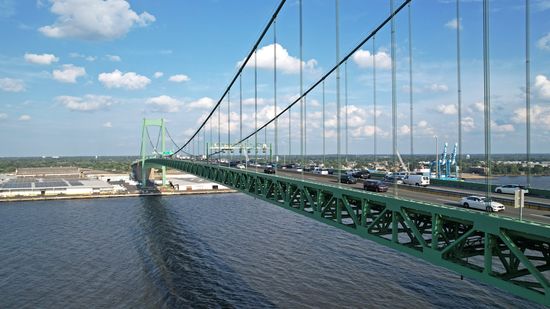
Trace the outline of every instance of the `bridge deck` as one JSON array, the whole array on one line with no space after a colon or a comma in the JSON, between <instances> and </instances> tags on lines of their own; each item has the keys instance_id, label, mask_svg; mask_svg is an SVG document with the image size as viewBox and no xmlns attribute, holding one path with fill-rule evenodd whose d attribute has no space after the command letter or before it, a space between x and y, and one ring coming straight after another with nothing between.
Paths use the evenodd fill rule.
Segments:
<instances>
[{"instance_id":1,"label":"bridge deck","mask_svg":"<svg viewBox=\"0 0 550 309\"><path fill-rule=\"evenodd\" d=\"M194 174L206 178L282 207L414 256L464 275L503 289L518 295L546 305L550 305L550 225L523 221L493 214L418 201L412 199L392 197L310 180L259 173L190 161L163 159L147 159L144 164L149 167L165 166Z\"/></svg>"}]
</instances>

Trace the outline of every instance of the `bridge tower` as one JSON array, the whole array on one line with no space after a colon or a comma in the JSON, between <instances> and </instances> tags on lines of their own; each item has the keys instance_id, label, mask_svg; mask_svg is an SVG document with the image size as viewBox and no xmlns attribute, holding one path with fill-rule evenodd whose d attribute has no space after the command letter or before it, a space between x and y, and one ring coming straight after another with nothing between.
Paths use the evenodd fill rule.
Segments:
<instances>
[{"instance_id":1,"label":"bridge tower","mask_svg":"<svg viewBox=\"0 0 550 309\"><path fill-rule=\"evenodd\" d=\"M153 146L153 150L157 156L161 156L166 154L165 145L165 134L166 132L164 120L163 118L159 119L148 119L144 118L142 126L142 133L140 153L141 161L141 176L142 186L147 186L145 162L147 158L147 141ZM159 127L159 133L161 150L157 149L159 140L157 140L157 146L153 145L148 132L148 127ZM164 186L166 183L166 167L162 165L162 185Z\"/></svg>"}]
</instances>

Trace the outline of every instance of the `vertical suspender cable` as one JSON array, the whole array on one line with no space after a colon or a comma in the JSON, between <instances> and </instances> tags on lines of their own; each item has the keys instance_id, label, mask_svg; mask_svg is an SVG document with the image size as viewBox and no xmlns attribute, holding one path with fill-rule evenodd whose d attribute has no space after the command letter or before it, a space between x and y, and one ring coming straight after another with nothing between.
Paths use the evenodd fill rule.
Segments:
<instances>
[{"instance_id":1,"label":"vertical suspender cable","mask_svg":"<svg viewBox=\"0 0 550 309\"><path fill-rule=\"evenodd\" d=\"M304 170L305 166L304 162L304 99L302 96L304 92L304 85L303 51L303 39L302 16L302 0L299 0L299 13L300 17L299 20L300 24L299 28L300 34L300 155L302 158L302 179L304 176Z\"/></svg>"},{"instance_id":2,"label":"vertical suspender cable","mask_svg":"<svg viewBox=\"0 0 550 309\"><path fill-rule=\"evenodd\" d=\"M341 111L340 110L340 68L339 64L340 60L339 51L339 0L335 0L335 4L336 8L335 10L336 14L335 18L336 34L336 62L337 66L336 71L336 90L337 112L337 165L338 181L339 187L341 184L341 160L340 156L341 144L340 115Z\"/></svg>"},{"instance_id":3,"label":"vertical suspender cable","mask_svg":"<svg viewBox=\"0 0 550 309\"><path fill-rule=\"evenodd\" d=\"M274 81L274 116L277 115L277 59L277 55L276 51L277 47L276 26L276 18L273 22L273 30L274 52L274 77L273 75ZM275 119L274 130L274 138L275 150L274 148L275 160L276 163L275 168L279 167L278 166L278 119L279 118Z\"/></svg>"},{"instance_id":4,"label":"vertical suspender cable","mask_svg":"<svg viewBox=\"0 0 550 309\"><path fill-rule=\"evenodd\" d=\"M323 131L322 135L323 141L322 148L323 146L323 167L327 167L325 165L326 154L325 156L326 150L326 142L325 137L326 139L325 130L325 80L323 80L322 85L322 125Z\"/></svg>"},{"instance_id":5,"label":"vertical suspender cable","mask_svg":"<svg viewBox=\"0 0 550 309\"><path fill-rule=\"evenodd\" d=\"M243 140L242 139L242 124L243 126L242 117L242 74L240 74L239 77L239 141ZM242 151L247 151L247 147L245 145L244 150L241 143L240 147L241 151L241 158L243 154Z\"/></svg>"},{"instance_id":6,"label":"vertical suspender cable","mask_svg":"<svg viewBox=\"0 0 550 309\"><path fill-rule=\"evenodd\" d=\"M491 187L492 166L491 147L491 103L490 70L490 7L489 0L483 0L483 46L484 58L483 56L484 64L484 95L485 99L484 104L484 120L485 142L485 159L487 166L486 180L487 192L487 197L490 198L492 192Z\"/></svg>"},{"instance_id":7,"label":"vertical suspender cable","mask_svg":"<svg viewBox=\"0 0 550 309\"><path fill-rule=\"evenodd\" d=\"M232 159L232 156L233 150L231 146L231 127L230 129L231 122L231 118L230 97L230 91L228 91L227 96L227 102L228 106L227 109L228 115L227 126L228 130L227 139L227 147L229 147L229 156L230 158L228 162L228 166L230 166L230 163Z\"/></svg>"},{"instance_id":8,"label":"vertical suspender cable","mask_svg":"<svg viewBox=\"0 0 550 309\"><path fill-rule=\"evenodd\" d=\"M525 32L526 66L526 85L525 83L526 91L526 150L527 172L527 186L529 187L531 183L531 167L530 163L531 159L531 115L530 98L531 94L530 85L530 0L526 0L525 19Z\"/></svg>"},{"instance_id":9,"label":"vertical suspender cable","mask_svg":"<svg viewBox=\"0 0 550 309\"><path fill-rule=\"evenodd\" d=\"M348 151L348 75L347 62L348 61L344 62L344 78L345 90L344 88L345 96L345 100L344 98L345 104L345 111L344 109L345 115L344 122L345 122L344 126L345 134L345 161L347 166L349 152Z\"/></svg>"},{"instance_id":10,"label":"vertical suspender cable","mask_svg":"<svg viewBox=\"0 0 550 309\"><path fill-rule=\"evenodd\" d=\"M376 85L376 63L375 36L371 38L373 39L372 42L373 43L372 47L373 65L373 108L374 124L373 122L374 127L373 150L374 167L376 170L377 162L377 135L378 131L377 126L377 108Z\"/></svg>"},{"instance_id":11,"label":"vertical suspender cable","mask_svg":"<svg viewBox=\"0 0 550 309\"><path fill-rule=\"evenodd\" d=\"M210 132L210 141L209 146L210 144L210 150L214 149L213 147L212 149L213 135L213 126L212 128L213 117L209 120ZM210 156L212 155L212 151L210 151Z\"/></svg>"},{"instance_id":12,"label":"vertical suspender cable","mask_svg":"<svg viewBox=\"0 0 550 309\"><path fill-rule=\"evenodd\" d=\"M462 155L463 151L462 144L462 98L461 75L461 54L460 33L461 29L460 8L460 0L456 0L457 38L456 36L457 42L457 83L458 105L458 164L457 162L458 169L458 173L457 177L462 178Z\"/></svg>"},{"instance_id":13,"label":"vertical suspender cable","mask_svg":"<svg viewBox=\"0 0 550 309\"><path fill-rule=\"evenodd\" d=\"M258 107L257 103L258 99L257 80L258 80L257 75L257 50L255 50L254 55L254 110L254 125L255 129L254 138L254 145L255 161L254 159L255 170L257 173L258 157Z\"/></svg>"},{"instance_id":14,"label":"vertical suspender cable","mask_svg":"<svg viewBox=\"0 0 550 309\"><path fill-rule=\"evenodd\" d=\"M413 163L414 151L414 139L413 141L414 133L414 128L413 123L414 125L413 102L413 61L412 38L412 29L411 6L411 2L408 5L408 30L409 52L409 92L410 114L410 125L409 123L410 131L410 156L411 154L410 162Z\"/></svg>"},{"instance_id":15,"label":"vertical suspender cable","mask_svg":"<svg viewBox=\"0 0 550 309\"><path fill-rule=\"evenodd\" d=\"M221 104L218 108L218 147L218 165L222 164L221 163L221 154L222 150L221 143L221 130L220 132L221 126Z\"/></svg>"},{"instance_id":16,"label":"vertical suspender cable","mask_svg":"<svg viewBox=\"0 0 550 309\"><path fill-rule=\"evenodd\" d=\"M393 167L394 169L396 164L397 144L397 121L396 82L396 53L395 30L395 18L396 17L392 16L391 21L391 58L392 80L392 93L391 97L392 103L392 132L393 156ZM393 16L394 10L394 0L390 0L390 12ZM397 195L397 182L394 182L394 194Z\"/></svg>"}]
</instances>

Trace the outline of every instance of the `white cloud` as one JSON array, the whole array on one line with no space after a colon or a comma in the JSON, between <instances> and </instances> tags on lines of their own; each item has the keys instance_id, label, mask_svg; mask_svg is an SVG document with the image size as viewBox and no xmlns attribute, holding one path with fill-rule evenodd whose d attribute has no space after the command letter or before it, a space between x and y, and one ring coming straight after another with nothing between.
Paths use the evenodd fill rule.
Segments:
<instances>
[{"instance_id":1,"label":"white cloud","mask_svg":"<svg viewBox=\"0 0 550 309\"><path fill-rule=\"evenodd\" d=\"M550 33L547 33L546 35L540 38L537 42L537 46L538 48L543 50L550 51Z\"/></svg>"},{"instance_id":2,"label":"white cloud","mask_svg":"<svg viewBox=\"0 0 550 309\"><path fill-rule=\"evenodd\" d=\"M370 51L361 49L353 54L352 59L359 67L364 68L369 68L373 66L373 55ZM377 68L390 69L391 67L391 58L389 54L383 51L379 51L374 55L375 59Z\"/></svg>"},{"instance_id":3,"label":"white cloud","mask_svg":"<svg viewBox=\"0 0 550 309\"><path fill-rule=\"evenodd\" d=\"M183 104L183 103L178 100L166 95L160 95L162 96L154 97L150 98L146 100L146 104L150 106L151 106L154 111L163 112L178 112Z\"/></svg>"},{"instance_id":4,"label":"white cloud","mask_svg":"<svg viewBox=\"0 0 550 309\"><path fill-rule=\"evenodd\" d=\"M27 121L31 120L31 116L24 114L26 115L22 115L17 119L20 121Z\"/></svg>"},{"instance_id":5,"label":"white cloud","mask_svg":"<svg viewBox=\"0 0 550 309\"><path fill-rule=\"evenodd\" d=\"M113 127L111 122L106 122L101 125L106 128L111 128Z\"/></svg>"},{"instance_id":6,"label":"white cloud","mask_svg":"<svg viewBox=\"0 0 550 309\"><path fill-rule=\"evenodd\" d=\"M476 128L474 120L472 117L464 117L461 122L463 130L466 132L470 132Z\"/></svg>"},{"instance_id":7,"label":"white cloud","mask_svg":"<svg viewBox=\"0 0 550 309\"><path fill-rule=\"evenodd\" d=\"M120 70L116 70L111 73L103 73L99 74L98 79L102 84L108 88L123 88L131 90L141 89L146 87L151 81L150 79L144 76L136 74L135 72L122 73Z\"/></svg>"},{"instance_id":8,"label":"white cloud","mask_svg":"<svg viewBox=\"0 0 550 309\"><path fill-rule=\"evenodd\" d=\"M155 21L155 17L147 12L139 14L130 9L130 4L125 0L51 0L52 4L50 11L54 14L59 16L53 25L44 26L38 29L43 34L49 37L56 38L76 38L88 40L108 40L121 37L128 33L133 26L146 26Z\"/></svg>"},{"instance_id":9,"label":"white cloud","mask_svg":"<svg viewBox=\"0 0 550 309\"><path fill-rule=\"evenodd\" d=\"M442 104L438 106L436 110L440 113L446 115L454 115L458 113L457 107L455 104L451 104L447 105Z\"/></svg>"},{"instance_id":10,"label":"white cloud","mask_svg":"<svg viewBox=\"0 0 550 309\"><path fill-rule=\"evenodd\" d=\"M426 120L422 120L420 121L419 121L415 128L415 133L414 131L415 136L432 136L435 134L435 130L429 124Z\"/></svg>"},{"instance_id":11,"label":"white cloud","mask_svg":"<svg viewBox=\"0 0 550 309\"><path fill-rule=\"evenodd\" d=\"M18 79L4 78L0 78L0 89L4 91L11 92L21 92L25 90L25 85L23 81Z\"/></svg>"},{"instance_id":12,"label":"white cloud","mask_svg":"<svg viewBox=\"0 0 550 309\"><path fill-rule=\"evenodd\" d=\"M531 108L531 121L532 125L537 126L543 127L547 130L550 130L550 106L533 105ZM526 123L526 108L519 108L514 111L514 115L511 120L515 123Z\"/></svg>"},{"instance_id":13,"label":"white cloud","mask_svg":"<svg viewBox=\"0 0 550 309\"><path fill-rule=\"evenodd\" d=\"M52 54L37 54L25 53L24 58L27 62L35 64L48 65L54 62L58 62L59 58Z\"/></svg>"},{"instance_id":14,"label":"white cloud","mask_svg":"<svg viewBox=\"0 0 550 309\"><path fill-rule=\"evenodd\" d=\"M282 71L283 73L292 74L299 73L301 62L305 71L315 71L318 62L314 59L300 62L298 58L289 55L288 50L278 43L275 46L272 44L265 46L257 50L257 67L263 69L274 69L274 52L276 52L277 69ZM254 67L254 53L246 65L246 67ZM241 66L244 60L238 62L237 66Z\"/></svg>"},{"instance_id":15,"label":"white cloud","mask_svg":"<svg viewBox=\"0 0 550 309\"><path fill-rule=\"evenodd\" d=\"M443 84L434 83L426 87L429 91L434 92L447 92L448 90L448 86L444 84Z\"/></svg>"},{"instance_id":16,"label":"white cloud","mask_svg":"<svg viewBox=\"0 0 550 309\"><path fill-rule=\"evenodd\" d=\"M258 98L257 99L253 98L244 98L242 104L245 106L252 106L256 103L258 105L264 105L270 103L272 104L273 100L272 99Z\"/></svg>"},{"instance_id":17,"label":"white cloud","mask_svg":"<svg viewBox=\"0 0 550 309\"><path fill-rule=\"evenodd\" d=\"M550 99L550 82L546 76L544 75L537 75L535 79L535 88L538 93L539 97L545 99Z\"/></svg>"},{"instance_id":18,"label":"white cloud","mask_svg":"<svg viewBox=\"0 0 550 309\"><path fill-rule=\"evenodd\" d=\"M115 62L119 62L121 61L121 57L117 55L106 55L106 58L110 61Z\"/></svg>"},{"instance_id":19,"label":"white cloud","mask_svg":"<svg viewBox=\"0 0 550 309\"><path fill-rule=\"evenodd\" d=\"M468 111L472 114L476 114L479 113L484 112L484 102L480 101L469 105L468 107Z\"/></svg>"},{"instance_id":20,"label":"white cloud","mask_svg":"<svg viewBox=\"0 0 550 309\"><path fill-rule=\"evenodd\" d=\"M71 64L67 64L62 66L62 70L54 70L53 73L53 78L58 81L66 83L76 83L77 78L85 75L86 73L85 69L82 67L78 67Z\"/></svg>"},{"instance_id":21,"label":"white cloud","mask_svg":"<svg viewBox=\"0 0 550 309\"><path fill-rule=\"evenodd\" d=\"M216 103L212 98L208 97L204 97L197 100L191 102L187 104L187 107L190 109L210 109L214 107Z\"/></svg>"},{"instance_id":22,"label":"white cloud","mask_svg":"<svg viewBox=\"0 0 550 309\"><path fill-rule=\"evenodd\" d=\"M86 112L99 110L106 109L114 103L114 99L108 96L88 95L83 96L85 97L62 96L56 97L56 101L65 106L69 110Z\"/></svg>"},{"instance_id":23,"label":"white cloud","mask_svg":"<svg viewBox=\"0 0 550 309\"><path fill-rule=\"evenodd\" d=\"M87 61L92 62L96 60L97 58L98 57L75 53L74 52L69 54L69 56L72 58L81 58L86 60Z\"/></svg>"},{"instance_id":24,"label":"white cloud","mask_svg":"<svg viewBox=\"0 0 550 309\"><path fill-rule=\"evenodd\" d=\"M504 124L500 125L495 122L496 121L491 121L491 130L494 132L499 133L514 132L515 130L513 125L511 124Z\"/></svg>"},{"instance_id":25,"label":"white cloud","mask_svg":"<svg viewBox=\"0 0 550 309\"><path fill-rule=\"evenodd\" d=\"M178 74L169 77L169 81L180 83L181 82L189 81L191 79L186 75L182 74Z\"/></svg>"},{"instance_id":26,"label":"white cloud","mask_svg":"<svg viewBox=\"0 0 550 309\"><path fill-rule=\"evenodd\" d=\"M402 125L402 126L398 128L398 134L401 135L406 135L410 133L410 131L411 131L409 126L407 125Z\"/></svg>"},{"instance_id":27,"label":"white cloud","mask_svg":"<svg viewBox=\"0 0 550 309\"><path fill-rule=\"evenodd\" d=\"M455 18L445 23L444 27L451 29L455 29L456 30L459 26L461 31L462 29L463 31L462 19L461 17L458 21L456 18Z\"/></svg>"},{"instance_id":28,"label":"white cloud","mask_svg":"<svg viewBox=\"0 0 550 309\"><path fill-rule=\"evenodd\" d=\"M162 72L155 72L154 74L154 78L158 78L157 79L163 76L165 74Z\"/></svg>"},{"instance_id":29,"label":"white cloud","mask_svg":"<svg viewBox=\"0 0 550 309\"><path fill-rule=\"evenodd\" d=\"M0 120L3 120L8 118L8 115L5 113L0 113Z\"/></svg>"}]
</instances>

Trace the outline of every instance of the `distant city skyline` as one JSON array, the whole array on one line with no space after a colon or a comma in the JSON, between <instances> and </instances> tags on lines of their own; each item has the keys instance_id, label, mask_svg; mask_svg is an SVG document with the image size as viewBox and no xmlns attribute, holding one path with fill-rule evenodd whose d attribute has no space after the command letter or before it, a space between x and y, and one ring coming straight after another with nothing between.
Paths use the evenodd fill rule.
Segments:
<instances>
[{"instance_id":1,"label":"distant city skyline","mask_svg":"<svg viewBox=\"0 0 550 309\"><path fill-rule=\"evenodd\" d=\"M220 97L279 2L275 0L208 1L82 0L0 0L0 37L4 42L0 57L0 157L28 156L138 155L143 118L165 118L172 137L181 145L192 134ZM447 141L451 152L457 136L456 31L461 31L463 154L483 154L482 1L461 1L461 18L457 22L455 0L411 1L415 153L434 154L437 135L440 150ZM491 123L493 153L525 153L525 0L491 1ZM373 154L373 132L378 131L378 154L391 153L391 68L389 27L385 27L376 37L377 81L377 129L373 122L372 41L368 42L348 60L348 120L349 154ZM274 46L272 28L258 48L258 120L260 126L273 116L273 50L277 52L277 106L284 109L299 93L299 66L298 1L287 1L277 21L277 42ZM550 0L532 0L531 5L531 65L532 153L550 153ZM304 42L303 46L304 90L319 79L336 62L334 1L303 0ZM340 56L345 55L389 14L389 1L341 0L340 5ZM396 17L398 149L402 155L409 155L409 92L408 13L406 8ZM318 87L307 98L307 153L322 153L322 92ZM333 75L326 82L326 119L327 153L336 153L336 98L335 79ZM243 136L253 131L254 105L253 70L249 64L243 73ZM232 143L239 137L239 84L230 91L231 112L230 121ZM279 122L279 154L288 154L288 119L285 115ZM227 105L223 105L221 116L222 143L227 141ZM292 131L299 132L298 107L292 109ZM293 155L299 154L299 134L292 134ZM344 107L344 68L341 72L341 103ZM269 126L268 135L274 134Z\"/></svg>"}]
</instances>

